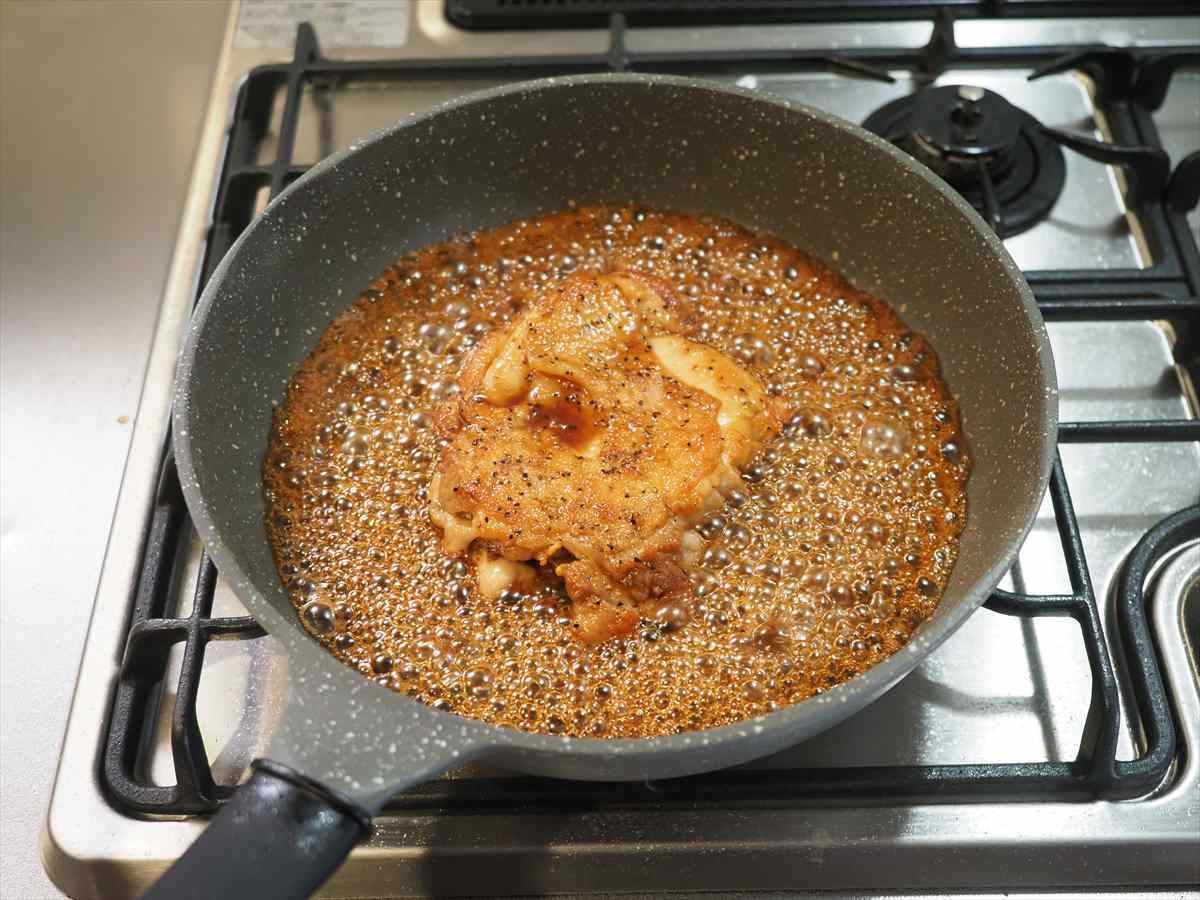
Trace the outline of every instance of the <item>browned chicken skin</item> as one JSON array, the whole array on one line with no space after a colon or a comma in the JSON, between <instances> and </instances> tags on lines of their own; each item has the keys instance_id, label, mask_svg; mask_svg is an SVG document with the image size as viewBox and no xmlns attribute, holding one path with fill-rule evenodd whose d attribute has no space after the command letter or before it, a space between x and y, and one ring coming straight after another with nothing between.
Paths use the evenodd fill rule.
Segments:
<instances>
[{"instance_id":1,"label":"browned chicken skin","mask_svg":"<svg viewBox=\"0 0 1200 900\"><path fill-rule=\"evenodd\" d=\"M490 334L466 359L459 378L461 394L438 410L437 429L447 442L430 489L430 517L443 531L444 549L454 555L473 549L481 594L492 597L509 588L519 588L534 580L533 564L553 567L571 599L571 613L581 639L593 644L634 630L640 618L689 590L688 568L698 541L690 528L742 482L738 471L781 426L786 411L750 374L720 352L682 337L682 304L666 284L646 276L625 272L600 276L582 273L537 296L509 326Z\"/></svg>"}]
</instances>

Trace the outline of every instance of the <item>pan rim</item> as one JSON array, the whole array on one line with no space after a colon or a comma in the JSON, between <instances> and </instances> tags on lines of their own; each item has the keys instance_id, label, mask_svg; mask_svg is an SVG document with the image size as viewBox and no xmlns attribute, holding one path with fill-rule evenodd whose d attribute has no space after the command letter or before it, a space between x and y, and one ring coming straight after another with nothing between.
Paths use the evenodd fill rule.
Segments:
<instances>
[{"instance_id":1,"label":"pan rim","mask_svg":"<svg viewBox=\"0 0 1200 900\"><path fill-rule=\"evenodd\" d=\"M355 141L346 148L316 163L275 198L241 233L212 274L191 317L176 372L172 418L172 440L182 492L196 529L217 567L255 619L274 637L301 635L301 640L283 640L287 656L352 692L367 689L367 705L426 713L443 726L454 726L458 746L481 752L496 748L532 751L536 754L606 757L614 755L663 756L702 745L706 751L754 740L767 728L785 732L819 705L845 705L856 711L861 707L850 700L863 692L874 698L898 681L950 636L980 607L1013 563L1033 524L1048 485L1057 449L1058 393L1055 365L1045 326L1026 280L1000 240L966 201L939 177L890 143L841 117L780 97L696 78L658 74L602 73L554 77L518 82L467 94L406 118ZM335 170L345 159L412 126L447 112L513 94L533 95L556 88L603 84L663 85L709 93L727 94L812 118L848 133L919 177L951 204L1003 266L1029 321L1044 390L1039 409L1045 437L1037 465L1037 497L1011 543L942 617L922 623L906 646L865 671L826 692L764 715L722 726L666 736L638 738L577 738L530 732L439 711L373 682L349 667L304 634L298 620L286 617L255 586L222 540L219 526L202 494L194 461L190 422L192 373L201 333L226 276L246 243L262 228L269 226L294 196ZM1039 407L1037 398L1030 398L1031 410ZM825 727L831 727L845 716L833 718Z\"/></svg>"}]
</instances>

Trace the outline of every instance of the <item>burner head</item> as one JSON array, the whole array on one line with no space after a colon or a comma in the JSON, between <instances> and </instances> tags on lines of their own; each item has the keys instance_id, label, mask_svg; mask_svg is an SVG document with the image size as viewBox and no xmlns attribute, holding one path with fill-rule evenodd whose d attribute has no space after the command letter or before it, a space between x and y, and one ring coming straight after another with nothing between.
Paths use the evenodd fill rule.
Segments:
<instances>
[{"instance_id":1,"label":"burner head","mask_svg":"<svg viewBox=\"0 0 1200 900\"><path fill-rule=\"evenodd\" d=\"M999 231L1002 237L1018 234L1046 218L1061 192L1065 178L1065 165L1061 149L1042 135L1039 122L995 92L971 85L952 85L931 88L889 103L869 116L863 126L901 147L949 182L980 212L984 212L983 166L987 173L1000 209Z\"/></svg>"},{"instance_id":2,"label":"burner head","mask_svg":"<svg viewBox=\"0 0 1200 900\"><path fill-rule=\"evenodd\" d=\"M998 94L974 86L963 85L932 88L915 96L911 112L910 126L914 140L943 161L991 161L1011 154L1017 142L1021 126L1021 112Z\"/></svg>"}]
</instances>

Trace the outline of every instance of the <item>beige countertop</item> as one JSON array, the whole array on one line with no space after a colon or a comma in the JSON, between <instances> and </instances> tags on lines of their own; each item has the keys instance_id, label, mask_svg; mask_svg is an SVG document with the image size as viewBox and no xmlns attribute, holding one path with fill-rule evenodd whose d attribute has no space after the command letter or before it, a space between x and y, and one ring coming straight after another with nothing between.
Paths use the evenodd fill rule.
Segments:
<instances>
[{"instance_id":1,"label":"beige countertop","mask_svg":"<svg viewBox=\"0 0 1200 900\"><path fill-rule=\"evenodd\" d=\"M65 3L38 0L0 0L0 440L2 447L0 530L0 726L3 738L0 759L0 897L11 898L61 897L40 867L38 843L123 466L146 359L228 12L226 0Z\"/></svg>"}]
</instances>

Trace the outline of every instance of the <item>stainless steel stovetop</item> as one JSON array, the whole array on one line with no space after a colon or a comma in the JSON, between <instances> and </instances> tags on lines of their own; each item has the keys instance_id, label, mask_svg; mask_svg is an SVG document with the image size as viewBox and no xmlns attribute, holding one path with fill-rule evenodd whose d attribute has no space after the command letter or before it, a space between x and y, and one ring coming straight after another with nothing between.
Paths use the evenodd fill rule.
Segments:
<instances>
[{"instance_id":1,"label":"stainless steel stovetop","mask_svg":"<svg viewBox=\"0 0 1200 900\"><path fill-rule=\"evenodd\" d=\"M1125 801L1049 801L1033 798L896 801L708 808L640 803L627 808L482 811L471 809L472 786L507 774L474 766L445 776L457 802L452 813L410 805L377 819L377 831L325 888L329 896L355 897L500 892L521 894L773 891L853 897L1073 891L1131 896L1200 884L1200 545L1191 544L1162 565L1148 593L1148 614L1181 735L1178 758L1164 782L1147 796ZM173 363L192 301L232 97L239 81L254 65L289 59L293 29L284 4L259 4L233 13L150 362L43 842L45 861L54 880L73 897L134 897L198 835L204 818L137 816L121 810L103 790L100 759L167 428ZM885 698L833 731L748 767L765 781L794 767L923 765L1073 760L1085 726L1092 681L1077 625L1072 620L1010 618L984 610ZM1109 598L1117 570L1137 540L1166 515L1200 500L1200 444L1066 444L1062 454L1098 598ZM1172 355L1178 335L1163 322L1052 322L1064 420L1195 418L1195 394ZM1146 269L1157 261L1142 222L1125 208L1123 180L1115 169L1067 154L1067 185L1049 220L1005 243L1022 269ZM374 26L355 27L355 4L337 5L342 19L303 3L330 57L352 59L604 52L606 31L468 34L445 23L439 3L386 2L366 11ZM270 637L209 645L196 710L217 781L235 783L268 744L287 670ZM303 94L294 163L309 164L373 129L467 91L499 82L455 78L377 83ZM931 23L630 30L629 50L921 46L930 38ZM959 22L959 46L1108 42L1118 45L1200 44L1198 20ZM1088 78L1068 73L1028 82L1029 66L944 72L937 83L974 83L997 92L1051 126L1111 137ZM885 102L913 91L909 74L896 70L893 85L812 72L790 74L748 67L719 76L746 87L777 93L858 121ZM1021 554L1017 586L1034 594L1071 592L1049 503ZM1173 161L1200 147L1200 70L1180 71L1156 120ZM169 733L179 648L168 666L158 720L145 736L143 776L151 784L171 784L175 776ZM188 612L202 550L194 533L187 533L184 564L173 580L180 616ZM1144 739L1137 719L1126 713L1117 758L1133 759ZM212 615L245 615L231 591L218 583ZM1200 240L1200 218L1192 214L1193 239Z\"/></svg>"}]
</instances>

